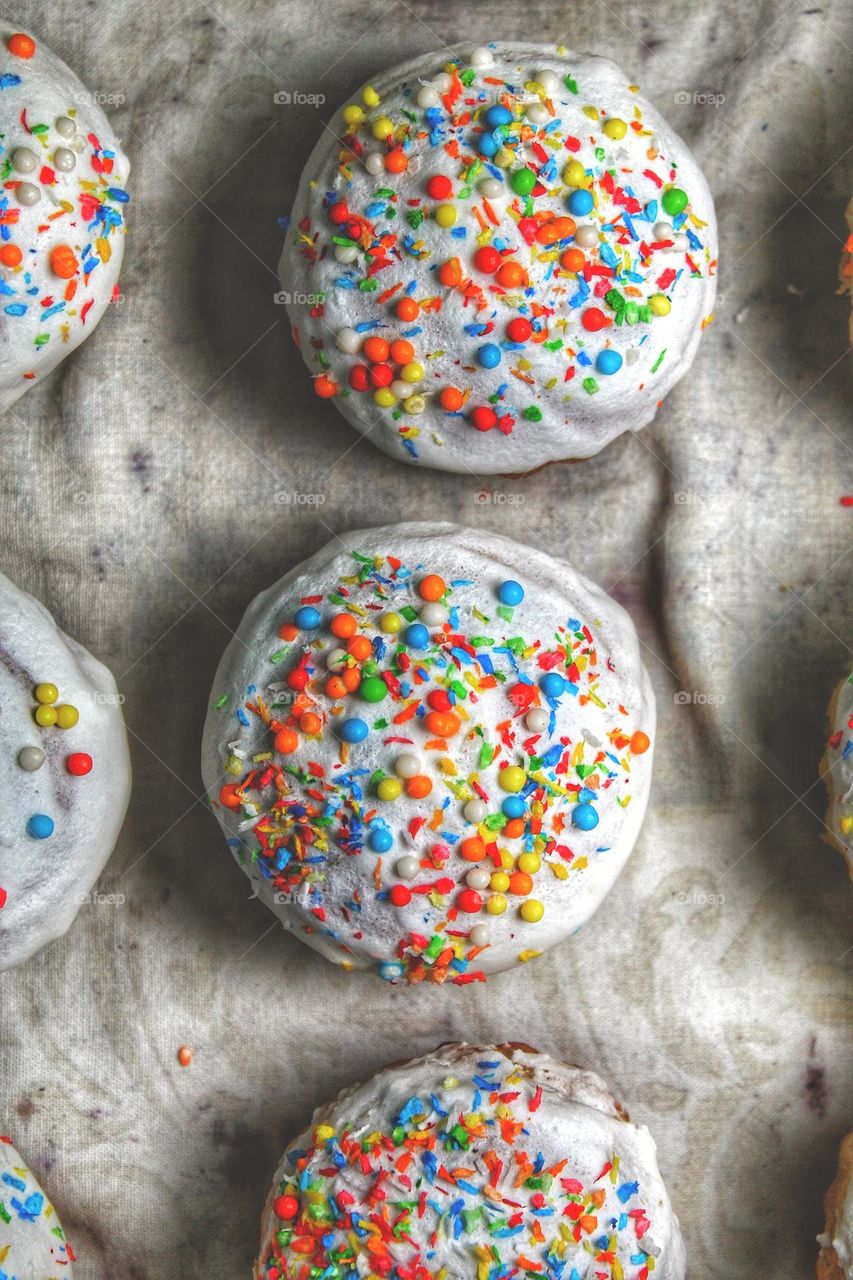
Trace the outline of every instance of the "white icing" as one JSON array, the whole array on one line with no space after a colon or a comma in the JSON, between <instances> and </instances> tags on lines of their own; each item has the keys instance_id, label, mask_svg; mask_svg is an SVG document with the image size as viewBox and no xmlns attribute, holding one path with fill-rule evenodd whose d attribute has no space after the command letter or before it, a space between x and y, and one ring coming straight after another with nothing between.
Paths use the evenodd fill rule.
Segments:
<instances>
[{"instance_id":1,"label":"white icing","mask_svg":"<svg viewBox=\"0 0 853 1280\"><path fill-rule=\"evenodd\" d=\"M130 767L126 736L115 683L109 671L76 642L62 633L44 607L0 574L0 785L4 799L0 814L0 887L6 902L0 909L0 971L23 962L39 949L66 932L113 850L130 796ZM41 728L34 720L34 686L47 681L59 687L59 704L70 704L79 710L79 722L71 729ZM56 823L52 836L36 840L26 829L32 814L44 814ZM68 755L84 752L93 758L93 770L85 776L72 776L65 767ZM43 767L31 772L20 767L19 752L33 746L46 752Z\"/></svg>"},{"instance_id":2,"label":"white icing","mask_svg":"<svg viewBox=\"0 0 853 1280\"><path fill-rule=\"evenodd\" d=\"M350 1089L315 1113L310 1127L291 1144L279 1169L262 1220L260 1255L255 1280L266 1280L283 1251L284 1277L298 1276L306 1254L272 1244L283 1223L274 1210L278 1195L297 1195L299 1178L311 1183L315 1204L322 1205L327 1194L350 1193L352 1214L368 1223L384 1210L394 1222L406 1201L416 1206L402 1235L387 1250L400 1268L422 1263L418 1276L445 1276L450 1280L478 1278L478 1248L494 1249L506 1265L520 1258L535 1259L543 1276L559 1274L546 1258L554 1240L563 1279L612 1273L612 1266L594 1263L603 1236L619 1261L624 1280L636 1280L652 1257L655 1280L684 1280L687 1262L678 1224L658 1169L655 1145L647 1129L628 1122L600 1077L523 1049L448 1045L421 1059L384 1070L367 1083ZM405 1108L412 1114L402 1125L409 1132L445 1131L474 1112L486 1123L463 1150L451 1140L434 1143L436 1163L464 1178L463 1188L428 1174L423 1145L411 1144L413 1159L402 1171L396 1167L409 1148L393 1144L383 1152L368 1135L390 1135ZM366 1276L372 1273L366 1250L340 1227L329 1226L332 1247L353 1240L358 1262L340 1274ZM334 1175L335 1159L347 1140L344 1131L353 1139L366 1141L368 1169L349 1162ZM520 1174L522 1152L534 1166L540 1153L544 1171L566 1162L543 1187L529 1186ZM579 1202L589 1209L589 1192L603 1194L603 1203L590 1209L595 1220L578 1229L579 1241L572 1238L572 1219L563 1211ZM493 1152L501 1164L491 1211L480 1189L491 1181L485 1153ZM525 1230L495 1236L487 1224L520 1213ZM522 1121L527 1132L509 1142L496 1121L503 1114ZM475 1215L458 1234L452 1228L459 1213L448 1212L455 1201ZM316 1146L305 1171L296 1175L292 1158ZM381 1170L385 1172L382 1200L367 1200ZM507 1098L500 1102L488 1084L500 1081ZM535 1223L542 1229L541 1243L531 1232ZM421 1193L427 1201L418 1213ZM554 1211L533 1215L534 1208Z\"/></svg>"},{"instance_id":3,"label":"white icing","mask_svg":"<svg viewBox=\"0 0 853 1280\"><path fill-rule=\"evenodd\" d=\"M35 53L29 60L11 54L6 43L16 29L0 23L0 75L6 79L0 93L0 164L11 156L14 166L6 182L25 178L33 191L19 193L5 185L2 193L6 209L17 213L17 221L8 225L9 237L0 243L17 247L24 254L20 266L0 266L0 413L8 409L25 391L43 378L90 335L105 312L118 278L124 249L124 202L106 195L108 189L124 191L130 167L101 108L75 74L37 37ZM69 246L78 262L78 271L71 281L54 273L50 255L57 246ZM94 194L120 223L108 232L81 203L81 196ZM104 152L115 152L111 174L98 174L92 164L96 154L102 162ZM45 125L47 130L30 135L21 120L22 111L30 127ZM55 182L42 177L43 168L54 171ZM77 285L72 299L65 299L69 283ZM101 148L97 154L89 135L95 135ZM24 165L14 163L23 147ZM8 77L18 77L21 83L10 83Z\"/></svg>"},{"instance_id":4,"label":"white icing","mask_svg":"<svg viewBox=\"0 0 853 1280\"><path fill-rule=\"evenodd\" d=\"M282 287L290 296L289 311L307 365L316 376L327 369L341 390L332 401L357 429L398 460L476 474L520 472L560 458L589 458L624 431L640 429L653 418L658 403L688 369L697 349L702 323L712 312L716 283L709 263L716 259L716 225L711 195L691 152L611 60L566 51L562 56L545 44L497 44L490 50L495 64L478 72L462 98L493 105L498 91L482 77L503 77L516 90L517 101L539 103L537 92L526 87L536 74L551 70L558 88L551 100L562 135L580 138L582 148L549 151L547 126L537 125L537 142L554 155L557 169L533 208L566 216L570 188L561 179L566 162L577 158L586 168L613 170L644 207L658 200L658 215L632 214L638 240L619 245L613 232L605 237L619 261L660 219L662 189L642 172L648 168L668 183L671 168L689 197L688 218L671 248L654 249L650 266L642 270L641 302L657 291L656 281L671 267L681 274L665 291L673 304L669 315L588 333L568 302L577 294L577 279L565 272L557 277L553 252L537 246L533 258L507 206L520 202L506 186L512 168L494 178L487 167L472 181L500 182L506 195L493 197L500 226L491 229L529 270L536 301L555 307L548 341L563 339L561 349L527 340L521 353L530 366L521 366L518 354L506 349L497 369L481 369L476 360L477 347L505 340L507 323L527 300L518 288L494 292L495 278L479 274L472 264L481 231L472 208L483 204L476 193L460 198L462 164L423 137L410 144L408 171L374 175L356 158L348 179L339 172L340 140L349 132L340 110L331 118L303 172L280 265ZM424 411L411 423L411 408L379 408L370 392L347 391L354 358L337 347L334 335L361 322L386 325L368 331L392 339L420 326L412 338L416 359L426 367ZM421 258L394 251L392 264L375 275L376 292L354 287L366 274L360 264L348 269L331 241L341 228L331 225L322 200L331 191L359 216L371 205L388 206L388 198L375 196L382 188L398 193L393 220L378 212L370 217L377 232L409 233ZM430 82L448 58L470 67L471 48L429 54L387 71L373 82L381 99L357 137L375 157L378 147L369 130L375 120L386 116L396 124L414 110L418 130L429 132L416 99L420 82ZM485 404L503 383L505 399L494 407L516 423L509 435L474 430L465 416L451 416L442 409L437 393L451 385L472 391L465 413ZM451 231L428 217L414 231L404 221L417 198L430 211L440 202L425 193L428 177L439 173L452 177L457 220ZM377 305L379 293L401 282L417 281L416 299L443 298L440 311L422 311L412 326L396 319L397 292L387 304ZM478 314L459 291L439 284L436 268L451 257L459 256L466 276L487 290L488 306ZM578 218L578 243L597 244L601 226L616 219L624 206L615 206L598 185L599 209ZM598 374L593 363L606 344L624 356L622 368L612 376ZM457 134L463 156L476 155L476 118ZM612 141L603 131L605 119L622 118L628 125L625 137ZM689 242L684 234L688 227L702 243L689 251L702 277L694 278L684 254ZM400 429L413 424L421 433L410 442L418 455L414 458L400 437ZM486 336L467 335L462 326L494 321L494 330ZM568 359L565 348L583 349L593 364ZM304 252L308 241L323 258L312 265ZM560 87L567 72L576 79L578 93ZM592 395L583 388L584 377L594 376L599 389ZM543 414L534 422L521 415L535 406ZM525 142L520 155L533 162L533 153ZM513 375L511 369L533 378L533 386ZM644 131L630 128L639 111ZM597 121L583 113L589 105L599 113ZM651 144L660 149L657 158L648 158ZM613 316L601 299L588 299Z\"/></svg>"},{"instance_id":5,"label":"white icing","mask_svg":"<svg viewBox=\"0 0 853 1280\"><path fill-rule=\"evenodd\" d=\"M355 968L379 965L384 977L393 977L399 943L413 933L430 937L445 927L465 937L473 926L486 925L492 942L470 967L487 974L511 967L526 951L537 953L573 934L595 912L630 854L643 817L651 778L651 751L635 756L607 736L617 727L629 741L636 730L653 736L654 700L631 620L620 606L565 563L499 536L447 524L410 524L350 533L330 545L254 599L217 671L204 735L203 775L214 809L233 850L259 895L289 929L333 961ZM386 604L392 609L423 605L415 586L425 574L438 573L446 582L467 581L451 592L453 634L494 637L493 666L509 678L465 705L471 719L442 753L425 747L430 735L419 718L376 731L350 748L346 767L341 767L339 740L328 728L321 739L303 738L293 755L273 756L271 732L244 706L258 694L269 704L308 643L318 674L317 708L328 718L335 703L321 691L328 676L323 655L340 644L328 631L328 618L341 608L324 601L316 605L326 622L316 632L300 634L285 661L269 659L287 647L278 636L281 624L292 621L303 597L326 596L360 568L352 553L398 557L413 576ZM583 747L582 763L590 764L603 749L612 781L598 793L599 826L585 832L571 825L575 801L556 795L542 821L548 836L557 813L565 825L535 876L531 897L544 904L544 917L535 924L520 918L520 899L510 896L505 914L448 914L471 867L455 845L442 870L419 870L416 879L422 885L450 876L455 888L435 901L422 893L400 908L377 898L374 877L379 863L383 890L407 878L394 867L402 857L425 858L446 831L458 839L479 833L463 811L476 796L466 782L475 775L486 793L489 812L497 815L506 796L496 781L503 760L529 766L530 729L506 694L518 677L500 647L506 637L553 646L555 634L570 619L590 628L597 654L596 680L581 674L578 696L562 695L554 712L554 726L530 745L530 752L542 754L554 746L558 758ZM286 767L318 762L328 780L364 769L364 811L376 810L395 838L388 852L345 853L332 839L313 880L283 894L250 856L259 844L252 828L278 796L273 786L251 791L242 810L225 809L218 801L221 785L244 779L258 752ZM412 800L404 790L399 799L378 803L367 781L377 768L392 776L400 756L416 753L435 786L426 800ZM507 623L497 613L497 588L507 579L518 580L527 594ZM355 694L337 719L393 717L400 704L387 700L370 708ZM454 761L461 790L456 795L446 786L438 761L446 755ZM542 673L534 655L518 661L523 677L535 683ZM574 769L558 775L549 763L538 775L565 785L577 781ZM516 737L511 749L500 747L500 725L511 722ZM492 762L479 767L481 743L499 744ZM352 598L363 607L377 599L371 589L363 597L351 583ZM428 824L444 801L449 801L436 831ZM520 854L522 842L488 837ZM292 798L305 799L301 785L289 777ZM408 824L415 818L425 823L412 839ZM484 732L469 739L464 729L475 726ZM385 745L389 736L407 740ZM417 692L437 687L432 680Z\"/></svg>"},{"instance_id":6,"label":"white icing","mask_svg":"<svg viewBox=\"0 0 853 1280\"><path fill-rule=\"evenodd\" d=\"M0 1242L0 1273L14 1280L73 1280L71 1254L55 1210L36 1179L9 1141L0 1138L0 1211Z\"/></svg>"}]
</instances>

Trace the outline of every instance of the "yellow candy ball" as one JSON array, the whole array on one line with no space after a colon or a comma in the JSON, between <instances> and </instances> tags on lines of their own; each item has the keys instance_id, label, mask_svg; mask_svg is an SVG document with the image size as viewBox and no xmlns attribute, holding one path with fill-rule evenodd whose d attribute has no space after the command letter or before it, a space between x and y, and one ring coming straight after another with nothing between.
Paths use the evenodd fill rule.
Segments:
<instances>
[{"instance_id":1,"label":"yellow candy ball","mask_svg":"<svg viewBox=\"0 0 853 1280\"><path fill-rule=\"evenodd\" d=\"M576 188L582 186L585 181L586 177L584 166L577 159L570 159L564 167L562 173L562 179L565 185Z\"/></svg>"},{"instance_id":2,"label":"yellow candy ball","mask_svg":"<svg viewBox=\"0 0 853 1280\"><path fill-rule=\"evenodd\" d=\"M406 414L418 415L424 412L426 405L426 400L424 396L420 395L413 395L405 401Z\"/></svg>"},{"instance_id":3,"label":"yellow candy ball","mask_svg":"<svg viewBox=\"0 0 853 1280\"><path fill-rule=\"evenodd\" d=\"M511 150L505 147L500 147L496 153L493 159L494 164L503 169L507 169L515 162L516 156Z\"/></svg>"},{"instance_id":4,"label":"yellow candy ball","mask_svg":"<svg viewBox=\"0 0 853 1280\"><path fill-rule=\"evenodd\" d=\"M520 792L525 785L527 780L525 771L519 766L512 765L505 768L500 771L498 777L498 784L502 790L511 794Z\"/></svg>"},{"instance_id":5,"label":"yellow candy ball","mask_svg":"<svg viewBox=\"0 0 853 1280\"><path fill-rule=\"evenodd\" d=\"M490 879L489 886L493 891L500 893L504 893L508 890L510 882L508 874L504 871L498 871L493 873Z\"/></svg>"},{"instance_id":6,"label":"yellow candy ball","mask_svg":"<svg viewBox=\"0 0 853 1280\"><path fill-rule=\"evenodd\" d=\"M494 893L486 901L486 910L489 914L496 915L502 914L506 911L507 905L507 898L501 893Z\"/></svg>"},{"instance_id":7,"label":"yellow candy ball","mask_svg":"<svg viewBox=\"0 0 853 1280\"><path fill-rule=\"evenodd\" d=\"M434 214L434 219L439 226L446 228L453 226L457 219L457 212L455 206L451 204L442 204L437 207Z\"/></svg>"},{"instance_id":8,"label":"yellow candy ball","mask_svg":"<svg viewBox=\"0 0 853 1280\"><path fill-rule=\"evenodd\" d=\"M512 870L515 865L515 857L508 849L504 848L500 852L501 867L505 870Z\"/></svg>"},{"instance_id":9,"label":"yellow candy ball","mask_svg":"<svg viewBox=\"0 0 853 1280\"><path fill-rule=\"evenodd\" d=\"M57 686L52 683L41 683L35 687L35 698L41 704L52 704L57 701L59 694Z\"/></svg>"},{"instance_id":10,"label":"yellow candy ball","mask_svg":"<svg viewBox=\"0 0 853 1280\"><path fill-rule=\"evenodd\" d=\"M375 391L373 395L374 402L381 407L386 408L392 407L396 402L397 398L389 388L380 388Z\"/></svg>"},{"instance_id":11,"label":"yellow candy ball","mask_svg":"<svg viewBox=\"0 0 853 1280\"><path fill-rule=\"evenodd\" d=\"M76 707L70 704L62 704L56 707L56 722L58 727L62 729L69 729L75 726L79 719L79 713Z\"/></svg>"},{"instance_id":12,"label":"yellow candy ball","mask_svg":"<svg viewBox=\"0 0 853 1280\"><path fill-rule=\"evenodd\" d=\"M541 867L541 858L537 853L527 852L522 854L518 857L517 864L519 870L532 875L537 873Z\"/></svg>"},{"instance_id":13,"label":"yellow candy ball","mask_svg":"<svg viewBox=\"0 0 853 1280\"><path fill-rule=\"evenodd\" d=\"M35 720L38 725L45 728L55 725L57 720L57 711L53 706L43 705L37 708L34 713Z\"/></svg>"},{"instance_id":14,"label":"yellow candy ball","mask_svg":"<svg viewBox=\"0 0 853 1280\"><path fill-rule=\"evenodd\" d=\"M605 121L603 128L606 135L613 140L621 140L625 135L627 131L627 124L622 118L610 118Z\"/></svg>"},{"instance_id":15,"label":"yellow candy ball","mask_svg":"<svg viewBox=\"0 0 853 1280\"><path fill-rule=\"evenodd\" d=\"M669 314L671 310L671 303L669 298L662 294L655 294L649 300L649 305L653 315L660 317Z\"/></svg>"},{"instance_id":16,"label":"yellow candy ball","mask_svg":"<svg viewBox=\"0 0 853 1280\"><path fill-rule=\"evenodd\" d=\"M537 923L544 917L544 906L539 900L533 899L527 899L522 905L520 909L520 913L523 919L529 923Z\"/></svg>"},{"instance_id":17,"label":"yellow candy ball","mask_svg":"<svg viewBox=\"0 0 853 1280\"><path fill-rule=\"evenodd\" d=\"M381 780L377 787L377 795L380 800L388 802L395 800L399 797L402 791L402 786L399 780L395 778L388 777Z\"/></svg>"},{"instance_id":18,"label":"yellow candy ball","mask_svg":"<svg viewBox=\"0 0 853 1280\"><path fill-rule=\"evenodd\" d=\"M370 107L374 107L378 105L380 101L380 97L376 90L371 85L366 85L362 92L362 99L366 106Z\"/></svg>"},{"instance_id":19,"label":"yellow candy ball","mask_svg":"<svg viewBox=\"0 0 853 1280\"><path fill-rule=\"evenodd\" d=\"M401 615L395 612L388 612L383 614L380 620L380 629L387 634L396 634L402 629L403 621Z\"/></svg>"},{"instance_id":20,"label":"yellow candy ball","mask_svg":"<svg viewBox=\"0 0 853 1280\"><path fill-rule=\"evenodd\" d=\"M362 123L365 117L364 109L356 104L345 106L342 113L344 121L348 126L355 127Z\"/></svg>"},{"instance_id":21,"label":"yellow candy ball","mask_svg":"<svg viewBox=\"0 0 853 1280\"><path fill-rule=\"evenodd\" d=\"M405 365L400 372L400 376L403 381L414 384L422 381L424 377L425 371L422 364L413 361Z\"/></svg>"},{"instance_id":22,"label":"yellow candy ball","mask_svg":"<svg viewBox=\"0 0 853 1280\"><path fill-rule=\"evenodd\" d=\"M372 127L373 136L378 140L382 141L388 138L393 132L394 127L392 121L387 117L379 117L374 123Z\"/></svg>"}]
</instances>

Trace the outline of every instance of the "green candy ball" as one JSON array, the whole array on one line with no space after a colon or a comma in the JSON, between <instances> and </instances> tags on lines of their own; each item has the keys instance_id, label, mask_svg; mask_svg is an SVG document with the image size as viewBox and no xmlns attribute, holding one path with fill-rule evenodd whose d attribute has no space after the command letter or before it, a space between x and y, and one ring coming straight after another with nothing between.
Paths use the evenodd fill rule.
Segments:
<instances>
[{"instance_id":1,"label":"green candy ball","mask_svg":"<svg viewBox=\"0 0 853 1280\"><path fill-rule=\"evenodd\" d=\"M359 693L364 700L369 703L378 703L387 696L388 690L384 681L379 676L369 676L363 680L359 688Z\"/></svg>"},{"instance_id":2,"label":"green candy ball","mask_svg":"<svg viewBox=\"0 0 853 1280\"><path fill-rule=\"evenodd\" d=\"M688 202L688 198L685 191L676 187L672 187L665 191L661 201L663 209L668 215L673 217L683 212Z\"/></svg>"},{"instance_id":3,"label":"green candy ball","mask_svg":"<svg viewBox=\"0 0 853 1280\"><path fill-rule=\"evenodd\" d=\"M511 175L510 184L514 193L520 196L526 196L530 194L536 183L536 174L530 169L526 167L516 171Z\"/></svg>"}]
</instances>

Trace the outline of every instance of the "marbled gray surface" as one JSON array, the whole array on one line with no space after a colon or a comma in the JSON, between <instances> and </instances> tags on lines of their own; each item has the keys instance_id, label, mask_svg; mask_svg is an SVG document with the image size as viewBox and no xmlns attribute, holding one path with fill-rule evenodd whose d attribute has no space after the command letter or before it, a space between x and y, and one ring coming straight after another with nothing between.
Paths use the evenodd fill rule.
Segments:
<instances>
[{"instance_id":1,"label":"marbled gray surface","mask_svg":"<svg viewBox=\"0 0 853 1280\"><path fill-rule=\"evenodd\" d=\"M838 501L852 489L846 306L833 292L850 189L851 0L812 6L708 0L622 4L302 2L33 0L0 11L47 40L105 100L135 168L123 299L87 344L9 414L0 427L0 561L5 572L48 604L64 627L113 668L125 696L137 784L123 838L100 884L110 900L84 908L70 936L0 983L0 1120L50 1191L78 1255L80 1280L248 1277L266 1188L285 1141L336 1088L445 1038L520 1039L597 1070L658 1138L661 1164L686 1233L693 1280L797 1280L811 1272L838 1140L850 1123L850 885L841 859L821 843L824 794L816 778L829 691L851 665L847 600L853 513ZM633 860L596 918L573 942L481 989L408 991L339 972L278 931L248 890L202 800L197 748L217 657L251 596L335 533L400 516L466 520L565 554L630 608L642 635L662 714L651 810ZM314 396L275 299L279 226L324 115L379 67L443 43L523 35L605 53L619 61L695 149L715 194L721 229L721 299L695 365L646 432L579 466L554 466L517 485L404 469L374 449ZM326 95L322 107L274 105L279 90ZM176 1065L181 1043L196 1051L189 1070ZM714 107L692 95L724 95Z\"/></svg>"}]
</instances>

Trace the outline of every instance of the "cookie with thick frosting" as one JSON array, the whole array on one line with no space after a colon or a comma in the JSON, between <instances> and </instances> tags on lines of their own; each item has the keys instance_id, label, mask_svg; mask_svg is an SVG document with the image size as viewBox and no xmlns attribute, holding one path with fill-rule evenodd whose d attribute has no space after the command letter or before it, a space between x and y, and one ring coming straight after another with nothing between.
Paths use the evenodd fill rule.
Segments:
<instances>
[{"instance_id":1,"label":"cookie with thick frosting","mask_svg":"<svg viewBox=\"0 0 853 1280\"><path fill-rule=\"evenodd\" d=\"M486 1280L493 1276L533 1275L558 1280L603 1276L634 1280L683 1280L687 1268L679 1226L658 1168L654 1141L645 1127L633 1125L600 1077L522 1047L446 1045L426 1057L384 1070L367 1083L350 1088L315 1113L311 1126L289 1145L264 1211L255 1280L284 1280L309 1274L341 1277L392 1275L420 1280Z\"/></svg>"},{"instance_id":2,"label":"cookie with thick frosting","mask_svg":"<svg viewBox=\"0 0 853 1280\"><path fill-rule=\"evenodd\" d=\"M72 1280L74 1253L66 1238L54 1208L35 1178L7 1137L0 1137L0 1275L11 1280Z\"/></svg>"},{"instance_id":3,"label":"cookie with thick frosting","mask_svg":"<svg viewBox=\"0 0 853 1280\"><path fill-rule=\"evenodd\" d=\"M293 570L252 602L217 671L204 735L203 772L209 796L233 852L260 897L292 932L335 962L350 968L377 968L386 979L468 983L532 957L575 932L596 910L624 864L638 835L650 787L654 701L633 625L622 607L564 562L495 534L447 524L405 524L347 534Z\"/></svg>"},{"instance_id":4,"label":"cookie with thick frosting","mask_svg":"<svg viewBox=\"0 0 853 1280\"><path fill-rule=\"evenodd\" d=\"M838 685L832 697L828 713L830 732L821 767L829 798L826 826L828 831L827 840L843 854L853 877L853 674Z\"/></svg>"},{"instance_id":5,"label":"cookie with thick frosting","mask_svg":"<svg viewBox=\"0 0 853 1280\"><path fill-rule=\"evenodd\" d=\"M0 812L0 971L21 963L42 947L66 932L113 850L126 811L130 789L129 756L119 697L111 673L78 644L61 632L46 609L0 574L0 780L4 799Z\"/></svg>"},{"instance_id":6,"label":"cookie with thick frosting","mask_svg":"<svg viewBox=\"0 0 853 1280\"><path fill-rule=\"evenodd\" d=\"M714 206L705 179L685 144L612 61L542 44L496 43L486 48L457 47L430 53L383 73L331 118L305 167L288 227L279 273L294 332L319 396L330 399L370 441L402 461L477 475L528 471L552 461L590 457L626 430L637 431L652 419L663 397L689 368L715 302L717 245Z\"/></svg>"},{"instance_id":7,"label":"cookie with thick frosting","mask_svg":"<svg viewBox=\"0 0 853 1280\"><path fill-rule=\"evenodd\" d=\"M838 1172L833 1183L827 1191L824 1202L826 1217L825 1231L817 1238L821 1248L817 1264L817 1280L853 1280L853 1177L853 1131L845 1136L840 1147Z\"/></svg>"},{"instance_id":8,"label":"cookie with thick frosting","mask_svg":"<svg viewBox=\"0 0 853 1280\"><path fill-rule=\"evenodd\" d=\"M6 410L37 381L41 380L92 333L114 295L123 255L129 164L100 106L74 73L41 40L0 23L0 161L3 181L0 193L0 413Z\"/></svg>"}]
</instances>

